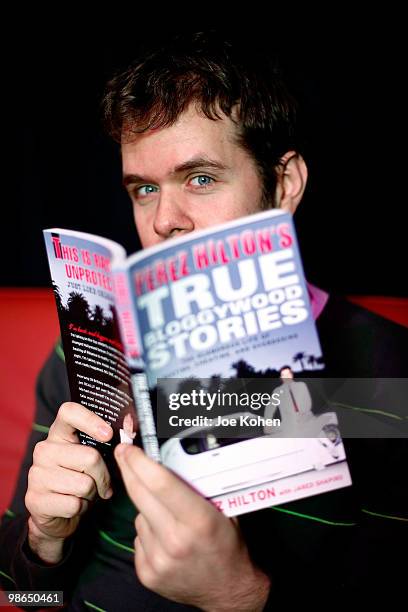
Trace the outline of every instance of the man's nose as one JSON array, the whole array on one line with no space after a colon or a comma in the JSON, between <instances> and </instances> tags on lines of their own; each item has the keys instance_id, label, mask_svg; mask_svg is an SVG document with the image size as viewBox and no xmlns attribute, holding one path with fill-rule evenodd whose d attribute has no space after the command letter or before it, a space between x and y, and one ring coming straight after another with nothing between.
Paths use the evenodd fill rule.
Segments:
<instances>
[{"instance_id":1,"label":"man's nose","mask_svg":"<svg viewBox=\"0 0 408 612\"><path fill-rule=\"evenodd\" d=\"M172 237L181 233L192 232L195 228L193 219L187 209L187 204L182 194L178 194L162 191L160 194L160 198L156 208L153 226L157 235L164 239Z\"/></svg>"}]
</instances>

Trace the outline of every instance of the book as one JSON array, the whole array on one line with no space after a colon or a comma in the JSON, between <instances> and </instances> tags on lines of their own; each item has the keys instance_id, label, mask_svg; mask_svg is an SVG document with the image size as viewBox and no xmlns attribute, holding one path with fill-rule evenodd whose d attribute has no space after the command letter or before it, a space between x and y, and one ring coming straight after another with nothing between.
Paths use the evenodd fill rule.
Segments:
<instances>
[{"instance_id":1,"label":"book","mask_svg":"<svg viewBox=\"0 0 408 612\"><path fill-rule=\"evenodd\" d=\"M116 443L141 444L148 455L176 472L228 516L232 516L350 485L351 479L335 412L314 410L308 375L319 376L324 370L324 361L313 316L292 216L280 210L269 210L168 240L127 257L122 245L95 235L56 228L43 231L59 318L72 401L79 402L103 418L113 429L112 441L102 444L79 431L80 443L94 446L108 459Z\"/></svg>"}]
</instances>

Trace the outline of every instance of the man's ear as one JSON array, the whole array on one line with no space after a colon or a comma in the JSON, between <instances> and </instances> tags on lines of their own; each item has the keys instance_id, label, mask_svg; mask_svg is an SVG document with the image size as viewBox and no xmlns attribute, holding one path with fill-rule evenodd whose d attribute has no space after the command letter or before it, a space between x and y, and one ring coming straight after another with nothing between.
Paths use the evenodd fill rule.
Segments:
<instances>
[{"instance_id":1,"label":"man's ear","mask_svg":"<svg viewBox=\"0 0 408 612\"><path fill-rule=\"evenodd\" d=\"M294 151L289 151L281 158L280 163L277 167L277 184L275 194L275 207L280 208L293 214L301 200L306 186L308 173L306 164L302 156Z\"/></svg>"}]
</instances>

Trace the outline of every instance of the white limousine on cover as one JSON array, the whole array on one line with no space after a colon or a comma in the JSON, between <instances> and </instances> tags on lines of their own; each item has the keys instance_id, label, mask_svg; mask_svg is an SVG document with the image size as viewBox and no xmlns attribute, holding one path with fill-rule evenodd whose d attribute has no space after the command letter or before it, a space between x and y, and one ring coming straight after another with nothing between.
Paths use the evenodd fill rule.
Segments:
<instances>
[{"instance_id":1,"label":"white limousine on cover","mask_svg":"<svg viewBox=\"0 0 408 612\"><path fill-rule=\"evenodd\" d=\"M164 464L190 483L205 496L209 497L268 482L310 470L322 469L328 465L345 459L345 454L337 424L337 415L333 412L327 412L317 416L311 415L302 426L301 437L282 437L282 432L273 433L250 438L220 437L220 427L215 426L215 420L211 420L209 425L201 427L191 427L166 441L161 447L160 452ZM254 417L245 411L228 415L228 419L240 421L241 417Z\"/></svg>"}]
</instances>

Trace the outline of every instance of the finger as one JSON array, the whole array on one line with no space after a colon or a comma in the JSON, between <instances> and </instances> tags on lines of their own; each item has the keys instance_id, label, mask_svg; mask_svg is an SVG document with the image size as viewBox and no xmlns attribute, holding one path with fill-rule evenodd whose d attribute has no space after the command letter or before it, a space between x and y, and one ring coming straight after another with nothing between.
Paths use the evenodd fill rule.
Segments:
<instances>
[{"instance_id":1,"label":"finger","mask_svg":"<svg viewBox=\"0 0 408 612\"><path fill-rule=\"evenodd\" d=\"M148 492L167 509L174 519L186 524L193 524L198 520L206 520L210 513L215 517L220 515L215 507L190 486L165 467L151 459L140 449L134 446L118 445L115 450L115 455L123 475L130 482L139 485L131 487L132 493L135 497L134 502L141 512L140 504L144 502L139 493L142 484ZM148 514L150 524L156 529L156 523L153 525Z\"/></svg>"},{"instance_id":2,"label":"finger","mask_svg":"<svg viewBox=\"0 0 408 612\"><path fill-rule=\"evenodd\" d=\"M97 492L96 484L93 478L87 474L63 468L59 467L52 470L47 470L41 469L41 476L40 474L42 488L51 492L67 495L71 495L91 501L95 499Z\"/></svg>"},{"instance_id":3,"label":"finger","mask_svg":"<svg viewBox=\"0 0 408 612\"><path fill-rule=\"evenodd\" d=\"M176 529L176 519L169 511L160 499L156 498L142 482L131 468L124 457L119 454L120 460L117 456L118 463L127 492L138 510L145 518L152 530L160 540L164 540L168 537L168 533Z\"/></svg>"},{"instance_id":4,"label":"finger","mask_svg":"<svg viewBox=\"0 0 408 612\"><path fill-rule=\"evenodd\" d=\"M152 576L162 581L168 573L174 571L177 560L173 558L170 553L162 544L151 529L148 522L143 515L139 514L137 518L137 541L135 544L135 551L141 549L141 556L143 560L144 571L152 571Z\"/></svg>"},{"instance_id":5,"label":"finger","mask_svg":"<svg viewBox=\"0 0 408 612\"><path fill-rule=\"evenodd\" d=\"M136 518L135 523L136 534L139 536L142 542L145 543L152 539L154 536L154 532L149 524L148 520L143 514L139 513ZM146 545L144 544L144 548L146 549Z\"/></svg>"},{"instance_id":6,"label":"finger","mask_svg":"<svg viewBox=\"0 0 408 612\"><path fill-rule=\"evenodd\" d=\"M105 442L111 439L113 432L112 428L100 417L92 412L92 411L77 403L71 402L67 402L62 404L58 411L57 416L49 431L48 438L52 440L78 443L78 439L75 430L79 430L101 442Z\"/></svg>"},{"instance_id":7,"label":"finger","mask_svg":"<svg viewBox=\"0 0 408 612\"><path fill-rule=\"evenodd\" d=\"M139 513L136 518L135 523L136 532L139 542L139 546L143 546L143 553L146 557L148 559L152 560L152 556L154 547L160 546L161 540L155 533L152 529L147 519L143 514Z\"/></svg>"},{"instance_id":8,"label":"finger","mask_svg":"<svg viewBox=\"0 0 408 612\"><path fill-rule=\"evenodd\" d=\"M144 546L139 536L137 536L134 543L135 551L135 567L137 575L141 583L146 587L152 589L154 586L155 573L151 565L144 549Z\"/></svg>"},{"instance_id":9,"label":"finger","mask_svg":"<svg viewBox=\"0 0 408 612\"><path fill-rule=\"evenodd\" d=\"M98 492L99 496L105 499L111 497L112 493L110 476L106 465L101 455L95 448L83 445L74 445L65 443L49 441L48 439L37 444L34 451L34 465L43 468L47 471L54 467L58 467L86 474L92 478Z\"/></svg>"},{"instance_id":10,"label":"finger","mask_svg":"<svg viewBox=\"0 0 408 612\"><path fill-rule=\"evenodd\" d=\"M82 515L88 509L89 505L88 501L75 496L59 494L50 492L42 495L38 495L28 492L25 500L26 506L30 514L36 517L40 517L44 520L56 518L61 518L70 519L76 516Z\"/></svg>"}]
</instances>

